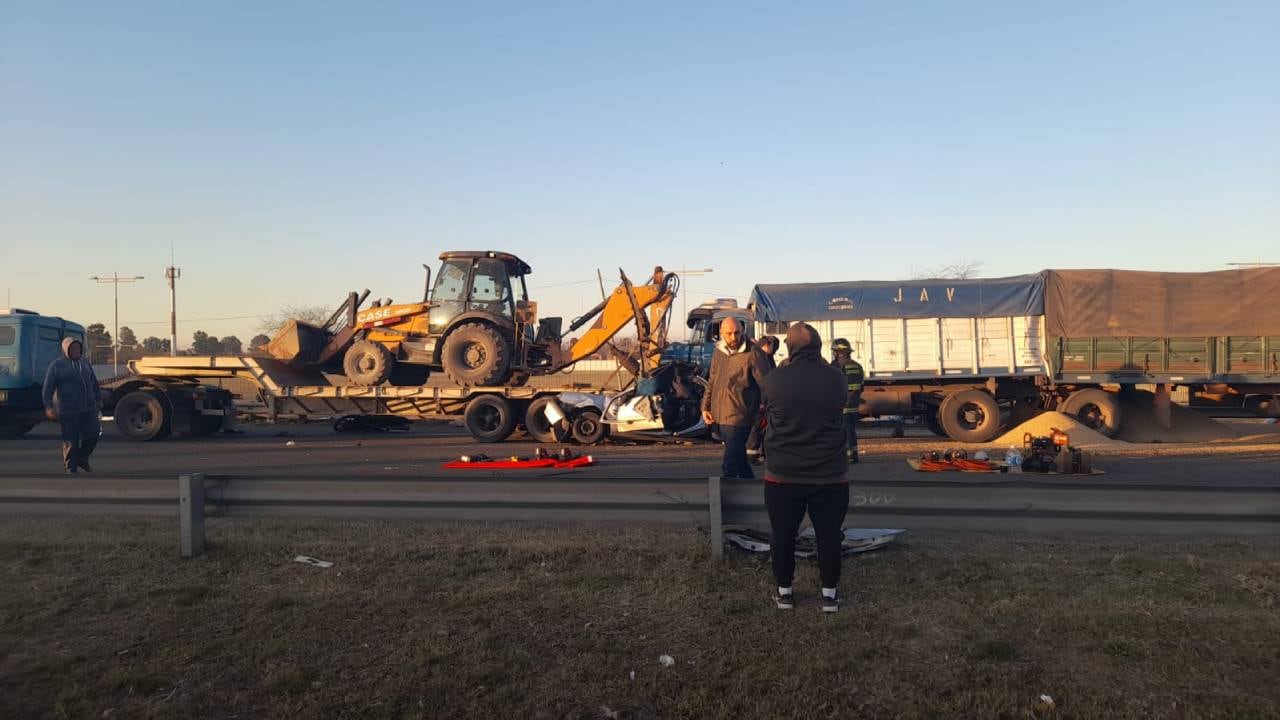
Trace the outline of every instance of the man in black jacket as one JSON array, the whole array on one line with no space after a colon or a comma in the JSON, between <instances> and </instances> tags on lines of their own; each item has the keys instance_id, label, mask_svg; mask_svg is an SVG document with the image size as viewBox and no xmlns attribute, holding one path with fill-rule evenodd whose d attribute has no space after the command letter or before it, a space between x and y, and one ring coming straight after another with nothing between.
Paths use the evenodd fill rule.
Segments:
<instances>
[{"instance_id":1,"label":"man in black jacket","mask_svg":"<svg viewBox=\"0 0 1280 720\"><path fill-rule=\"evenodd\" d=\"M766 469L765 499L772 530L772 566L777 586L775 601L779 609L794 609L793 579L796 535L807 511L815 532L822 589L822 611L835 613L839 608L838 586L841 573L843 526L849 499L846 446L843 416L848 392L844 373L821 358L821 340L815 328L799 322L789 328L785 339L790 359L766 377L762 386L762 397L768 425L765 438Z\"/></svg>"}]
</instances>

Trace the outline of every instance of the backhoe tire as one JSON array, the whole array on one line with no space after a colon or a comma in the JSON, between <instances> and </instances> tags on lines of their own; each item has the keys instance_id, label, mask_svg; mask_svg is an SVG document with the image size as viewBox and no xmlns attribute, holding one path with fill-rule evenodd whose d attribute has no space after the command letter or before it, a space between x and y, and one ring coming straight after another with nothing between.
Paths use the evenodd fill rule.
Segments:
<instances>
[{"instance_id":1,"label":"backhoe tire","mask_svg":"<svg viewBox=\"0 0 1280 720\"><path fill-rule=\"evenodd\" d=\"M344 373L351 383L358 386L374 386L381 385L389 379L396 364L395 358L383 345L366 340L357 340L346 352L343 359Z\"/></svg>"},{"instance_id":2,"label":"backhoe tire","mask_svg":"<svg viewBox=\"0 0 1280 720\"><path fill-rule=\"evenodd\" d=\"M516 424L516 411L510 402L498 395L485 394L476 396L468 403L464 415L464 423L471 436L479 442L490 443L502 442L514 432Z\"/></svg>"},{"instance_id":3,"label":"backhoe tire","mask_svg":"<svg viewBox=\"0 0 1280 720\"><path fill-rule=\"evenodd\" d=\"M467 323L452 331L445 340L441 355L442 365L447 375L457 384L470 387L498 386L507 382L511 374L510 368L512 356L510 344L495 327L478 323Z\"/></svg>"},{"instance_id":4,"label":"backhoe tire","mask_svg":"<svg viewBox=\"0 0 1280 720\"><path fill-rule=\"evenodd\" d=\"M420 387L426 384L430 375L430 370L429 366L397 362L390 373L389 379L391 386Z\"/></svg>"},{"instance_id":5,"label":"backhoe tire","mask_svg":"<svg viewBox=\"0 0 1280 720\"><path fill-rule=\"evenodd\" d=\"M968 443L986 443L996 438L1001 426L1001 417L999 405L993 396L983 390L971 389L958 392L946 397L939 407L938 420L946 435L956 441Z\"/></svg>"},{"instance_id":6,"label":"backhoe tire","mask_svg":"<svg viewBox=\"0 0 1280 720\"><path fill-rule=\"evenodd\" d=\"M122 434L134 441L149 441L162 440L172 433L172 417L166 401L158 392L151 390L135 390L122 397L116 404L113 412L115 423Z\"/></svg>"},{"instance_id":7,"label":"backhoe tire","mask_svg":"<svg viewBox=\"0 0 1280 720\"><path fill-rule=\"evenodd\" d=\"M1076 419L1084 425L1110 438L1114 438L1120 428L1122 411L1118 395L1096 388L1087 388L1071 393L1061 407L1059 411Z\"/></svg>"}]
</instances>

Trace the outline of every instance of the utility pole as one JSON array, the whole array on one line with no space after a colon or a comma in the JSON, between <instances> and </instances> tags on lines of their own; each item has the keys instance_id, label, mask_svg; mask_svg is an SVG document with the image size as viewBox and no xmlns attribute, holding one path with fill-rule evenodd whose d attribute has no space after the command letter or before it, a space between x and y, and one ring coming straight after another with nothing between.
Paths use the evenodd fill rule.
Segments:
<instances>
[{"instance_id":1,"label":"utility pole","mask_svg":"<svg viewBox=\"0 0 1280 720\"><path fill-rule=\"evenodd\" d=\"M181 270L174 266L173 249L171 244L171 265L165 268L165 276L167 280L170 291L170 301L171 311L170 315L171 343L171 357L177 357L176 303L176 280L180 278Z\"/></svg>"},{"instance_id":2,"label":"utility pole","mask_svg":"<svg viewBox=\"0 0 1280 720\"><path fill-rule=\"evenodd\" d=\"M102 284L112 283L114 290L114 316L112 345L113 349L113 376L118 375L118 353L120 345L119 339L118 310L118 287L120 283L132 283L145 278L141 276L128 276L122 277L113 272L111 277L92 276L88 278ZM92 356L89 363L92 364Z\"/></svg>"},{"instance_id":3,"label":"utility pole","mask_svg":"<svg viewBox=\"0 0 1280 720\"><path fill-rule=\"evenodd\" d=\"M682 316L681 323L684 327L684 338L687 343L690 338L690 330L687 323L687 303L688 295L687 286L682 286L680 294L682 301ZM709 268L697 269L679 268L670 271L682 279L689 277L696 277L705 275L714 272Z\"/></svg>"}]
</instances>

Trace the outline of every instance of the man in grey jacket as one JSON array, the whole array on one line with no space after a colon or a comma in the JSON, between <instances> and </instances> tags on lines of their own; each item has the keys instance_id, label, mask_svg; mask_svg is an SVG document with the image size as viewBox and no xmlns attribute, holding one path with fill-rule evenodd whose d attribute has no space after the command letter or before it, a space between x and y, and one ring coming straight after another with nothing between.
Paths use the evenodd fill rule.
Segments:
<instances>
[{"instance_id":1,"label":"man in grey jacket","mask_svg":"<svg viewBox=\"0 0 1280 720\"><path fill-rule=\"evenodd\" d=\"M716 424L725 447L722 463L722 477L754 479L754 475L746 451L747 441L752 425L757 422L760 403L760 386L770 369L767 356L747 340L741 327L734 318L726 318L720 325L721 340L717 343L709 372L708 385L702 401L703 420L708 426Z\"/></svg>"},{"instance_id":2,"label":"man in grey jacket","mask_svg":"<svg viewBox=\"0 0 1280 720\"><path fill-rule=\"evenodd\" d=\"M78 340L68 337L62 341L63 356L50 364L43 385L43 399L46 415L50 420L57 420L61 427L63 460L66 473L75 474L79 468L92 473L88 460L96 445L101 431L99 416L100 388L91 365L82 355L82 343Z\"/></svg>"}]
</instances>

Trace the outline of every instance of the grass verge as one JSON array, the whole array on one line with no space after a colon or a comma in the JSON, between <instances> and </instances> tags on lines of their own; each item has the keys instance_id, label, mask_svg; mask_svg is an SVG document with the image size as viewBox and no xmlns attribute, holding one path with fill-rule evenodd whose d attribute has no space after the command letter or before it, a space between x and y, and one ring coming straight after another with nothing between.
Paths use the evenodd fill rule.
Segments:
<instances>
[{"instance_id":1,"label":"grass verge","mask_svg":"<svg viewBox=\"0 0 1280 720\"><path fill-rule=\"evenodd\" d=\"M717 565L706 559L704 537L693 531L658 528L552 528L514 524L416 524L212 520L210 554L192 561L178 559L174 523L144 519L3 519L0 527L0 714L9 717L494 717L577 718L912 717L1274 717L1280 697L1280 543L1273 540L1177 540L1134 537L1036 537L910 532L892 548L846 561L846 608L824 618L816 606L816 567L800 564L801 606L792 614L771 609L766 559L734 553ZM329 570L291 562L297 553L336 562Z\"/></svg>"}]
</instances>

